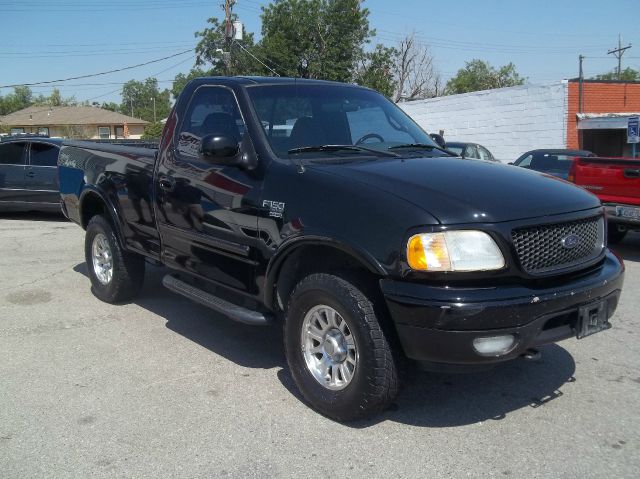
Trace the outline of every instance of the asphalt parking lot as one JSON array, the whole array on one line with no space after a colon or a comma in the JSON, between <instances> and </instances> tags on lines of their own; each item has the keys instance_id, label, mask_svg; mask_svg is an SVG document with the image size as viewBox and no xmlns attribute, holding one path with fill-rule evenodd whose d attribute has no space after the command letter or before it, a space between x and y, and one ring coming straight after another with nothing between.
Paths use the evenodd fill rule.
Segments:
<instances>
[{"instance_id":1,"label":"asphalt parking lot","mask_svg":"<svg viewBox=\"0 0 640 479\"><path fill-rule=\"evenodd\" d=\"M4 478L51 477L521 477L640 478L640 234L629 236L619 249L627 264L626 284L612 330L579 341L571 340L543 348L540 362L516 361L479 374L459 375L413 372L393 408L377 418L344 426L319 416L301 402L285 366L280 331L235 324L162 288L162 268L149 268L142 297L130 304L114 306L99 302L90 292L83 256L83 230L55 216L1 215L0 222L0 476Z\"/></svg>"}]
</instances>

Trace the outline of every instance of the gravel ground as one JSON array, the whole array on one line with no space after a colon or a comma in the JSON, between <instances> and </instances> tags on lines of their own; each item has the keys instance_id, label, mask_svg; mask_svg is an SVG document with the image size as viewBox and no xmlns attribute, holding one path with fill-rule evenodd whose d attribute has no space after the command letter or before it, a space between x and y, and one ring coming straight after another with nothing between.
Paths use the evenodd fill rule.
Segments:
<instances>
[{"instance_id":1,"label":"gravel ground","mask_svg":"<svg viewBox=\"0 0 640 479\"><path fill-rule=\"evenodd\" d=\"M336 424L303 405L286 369L279 330L238 325L165 290L161 284L163 268L149 268L142 296L131 304L114 306L102 303L91 295L83 257L83 230L55 216L3 215L0 219L0 476L4 478L53 477L420 477L519 477L640 478L640 297L640 235L631 235L619 249L627 263L626 285L612 330L578 341L574 339L543 348L540 362L515 361L485 372L468 375L413 373L391 410L374 419L347 425Z\"/></svg>"}]
</instances>

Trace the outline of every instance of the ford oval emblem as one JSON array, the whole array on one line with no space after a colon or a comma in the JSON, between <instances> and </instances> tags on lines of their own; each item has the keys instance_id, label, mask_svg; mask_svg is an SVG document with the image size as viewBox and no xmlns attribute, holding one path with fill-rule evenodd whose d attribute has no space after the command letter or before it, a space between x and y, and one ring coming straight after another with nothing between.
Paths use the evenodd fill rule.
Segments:
<instances>
[{"instance_id":1,"label":"ford oval emblem","mask_svg":"<svg viewBox=\"0 0 640 479\"><path fill-rule=\"evenodd\" d=\"M562 246L566 249L573 249L579 245L581 240L579 236L575 234L570 234L561 240L561 242Z\"/></svg>"}]
</instances>

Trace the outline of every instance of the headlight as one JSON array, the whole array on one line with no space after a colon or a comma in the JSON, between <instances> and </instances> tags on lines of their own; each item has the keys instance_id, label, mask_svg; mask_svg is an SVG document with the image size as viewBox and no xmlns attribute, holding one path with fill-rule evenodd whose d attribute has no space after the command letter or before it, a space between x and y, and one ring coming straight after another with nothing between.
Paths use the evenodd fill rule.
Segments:
<instances>
[{"instance_id":1,"label":"headlight","mask_svg":"<svg viewBox=\"0 0 640 479\"><path fill-rule=\"evenodd\" d=\"M426 271L470 271L493 270L502 269L505 265L505 260L495 241L487 234L480 231L466 230L416 234L408 240L407 250L407 259L410 267L415 270Z\"/></svg>"}]
</instances>

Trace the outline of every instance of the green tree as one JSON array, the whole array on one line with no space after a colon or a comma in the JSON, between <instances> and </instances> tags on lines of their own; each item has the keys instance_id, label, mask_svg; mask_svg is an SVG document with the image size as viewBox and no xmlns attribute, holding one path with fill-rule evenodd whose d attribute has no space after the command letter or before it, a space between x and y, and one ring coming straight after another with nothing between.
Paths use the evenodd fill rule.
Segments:
<instances>
[{"instance_id":1,"label":"green tree","mask_svg":"<svg viewBox=\"0 0 640 479\"><path fill-rule=\"evenodd\" d=\"M144 81L131 80L124 84L121 95L122 99L120 111L128 115L148 121L154 122L154 100L155 102L155 119L159 120L168 116L171 108L170 97L170 91L167 89L160 91L158 87L158 81L154 78L148 78Z\"/></svg>"},{"instance_id":2,"label":"green tree","mask_svg":"<svg viewBox=\"0 0 640 479\"><path fill-rule=\"evenodd\" d=\"M213 16L206 21L210 26L195 34L199 41L195 49L196 55L196 69L189 72L198 74L205 71L200 67L211 66L206 75L247 75L263 73L263 68L246 50L250 51L255 49L253 37L253 33L249 33L243 30L243 39L227 43L225 35L225 24ZM232 20L236 20L237 16L233 14ZM194 76L187 79L195 78Z\"/></svg>"},{"instance_id":3,"label":"green tree","mask_svg":"<svg viewBox=\"0 0 640 479\"><path fill-rule=\"evenodd\" d=\"M368 15L369 11L361 6L361 0L277 0L262 9L262 39L256 50L259 56L266 63L283 75L343 81L350 81L359 61L364 57L364 46L375 33L369 29Z\"/></svg>"},{"instance_id":4,"label":"green tree","mask_svg":"<svg viewBox=\"0 0 640 479\"><path fill-rule=\"evenodd\" d=\"M117 103L113 102L103 102L101 106L101 108L107 110L115 112L119 112L120 111L120 107Z\"/></svg>"},{"instance_id":5,"label":"green tree","mask_svg":"<svg viewBox=\"0 0 640 479\"><path fill-rule=\"evenodd\" d=\"M391 48L378 44L374 50L363 55L361 63L356 69L353 80L357 84L371 88L380 92L391 99L396 89L397 82L394 76L394 64L398 53L395 48Z\"/></svg>"},{"instance_id":6,"label":"green tree","mask_svg":"<svg viewBox=\"0 0 640 479\"><path fill-rule=\"evenodd\" d=\"M147 140L151 140L160 139L161 137L164 125L159 122L154 123L150 123L145 126L143 134L140 139Z\"/></svg>"},{"instance_id":7,"label":"green tree","mask_svg":"<svg viewBox=\"0 0 640 479\"><path fill-rule=\"evenodd\" d=\"M477 59L465 63L465 68L458 70L456 75L447 82L445 94L456 94L498 88L521 85L525 82L525 78L521 77L517 72L514 64L510 63L497 69L492 66L487 62Z\"/></svg>"},{"instance_id":8,"label":"green tree","mask_svg":"<svg viewBox=\"0 0 640 479\"><path fill-rule=\"evenodd\" d=\"M75 97L64 98L61 93L59 89L54 88L49 96L45 96L41 94L36 98L32 98L32 105L53 106L68 106L76 103Z\"/></svg>"},{"instance_id":9,"label":"green tree","mask_svg":"<svg viewBox=\"0 0 640 479\"><path fill-rule=\"evenodd\" d=\"M25 86L14 87L14 92L0 98L0 115L5 115L28 107L33 104L33 95L31 89Z\"/></svg>"},{"instance_id":10,"label":"green tree","mask_svg":"<svg viewBox=\"0 0 640 479\"><path fill-rule=\"evenodd\" d=\"M635 69L628 67L621 71L620 77L618 79L617 69L607 73L603 74L596 75L593 79L600 80L610 80L633 81L640 81L640 71Z\"/></svg>"}]
</instances>

